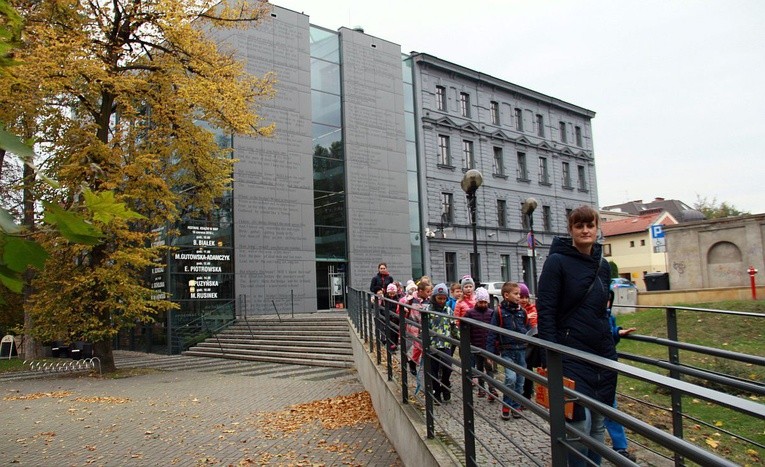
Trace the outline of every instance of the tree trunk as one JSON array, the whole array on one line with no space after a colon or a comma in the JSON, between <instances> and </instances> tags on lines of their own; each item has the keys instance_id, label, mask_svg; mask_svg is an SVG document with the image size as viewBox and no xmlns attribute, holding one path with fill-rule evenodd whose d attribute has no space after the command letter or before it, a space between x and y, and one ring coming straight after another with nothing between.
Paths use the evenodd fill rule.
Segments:
<instances>
[{"instance_id":1,"label":"tree trunk","mask_svg":"<svg viewBox=\"0 0 765 467\"><path fill-rule=\"evenodd\" d=\"M93 343L94 357L99 358L102 372L105 373L111 373L117 370L115 366L111 340L107 340Z\"/></svg>"},{"instance_id":2,"label":"tree trunk","mask_svg":"<svg viewBox=\"0 0 765 467\"><path fill-rule=\"evenodd\" d=\"M35 273L33 269L27 269L24 275L23 302L25 304L24 317L24 338L23 343L24 358L29 360L42 357L42 345L30 334L30 330L35 326L33 320L26 308L26 304L29 300L32 294L31 282L34 277ZM34 221L35 217L35 199L33 189L36 177L35 170L28 164L23 164L23 218L22 223L32 233L35 229Z\"/></svg>"}]
</instances>

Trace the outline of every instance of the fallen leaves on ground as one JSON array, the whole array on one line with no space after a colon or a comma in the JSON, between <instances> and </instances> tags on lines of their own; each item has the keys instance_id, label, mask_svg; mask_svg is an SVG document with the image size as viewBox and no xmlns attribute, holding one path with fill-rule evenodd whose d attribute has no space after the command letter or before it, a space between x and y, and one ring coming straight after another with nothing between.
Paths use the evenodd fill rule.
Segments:
<instances>
[{"instance_id":1,"label":"fallen leaves on ground","mask_svg":"<svg viewBox=\"0 0 765 467\"><path fill-rule=\"evenodd\" d=\"M56 391L54 392L48 392L34 393L22 395L12 396L5 396L2 400L32 400L46 398L63 398L71 396L73 392L67 391Z\"/></svg>"},{"instance_id":2,"label":"fallen leaves on ground","mask_svg":"<svg viewBox=\"0 0 765 467\"><path fill-rule=\"evenodd\" d=\"M308 424L318 420L324 429L334 429L351 426L361 423L375 421L377 417L371 402L371 398L367 392L363 391L354 394L289 406L287 410L259 414L261 431L269 437L274 436L279 432L288 434L296 431Z\"/></svg>"},{"instance_id":3,"label":"fallen leaves on ground","mask_svg":"<svg viewBox=\"0 0 765 467\"><path fill-rule=\"evenodd\" d=\"M99 397L78 397L73 400L79 402L94 403L122 404L129 403L131 399L118 397L101 396Z\"/></svg>"}]
</instances>

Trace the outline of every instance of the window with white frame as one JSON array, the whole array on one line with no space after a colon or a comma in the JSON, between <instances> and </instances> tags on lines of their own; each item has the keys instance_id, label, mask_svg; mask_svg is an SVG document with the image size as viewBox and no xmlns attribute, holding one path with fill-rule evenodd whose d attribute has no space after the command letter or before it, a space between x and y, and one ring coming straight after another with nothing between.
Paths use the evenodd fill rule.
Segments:
<instances>
[{"instance_id":1,"label":"window with white frame","mask_svg":"<svg viewBox=\"0 0 765 467\"><path fill-rule=\"evenodd\" d=\"M539 184L549 185L550 181L548 161L548 157L539 157Z\"/></svg>"},{"instance_id":2,"label":"window with white frame","mask_svg":"<svg viewBox=\"0 0 765 467\"><path fill-rule=\"evenodd\" d=\"M443 192L441 195L441 217L442 221L446 224L452 224L454 220L453 213L454 215L453 202L453 193Z\"/></svg>"},{"instance_id":3,"label":"window with white frame","mask_svg":"<svg viewBox=\"0 0 765 467\"><path fill-rule=\"evenodd\" d=\"M562 182L564 188L573 188L572 183L570 169L570 164L567 162L562 162Z\"/></svg>"},{"instance_id":4,"label":"window with white frame","mask_svg":"<svg viewBox=\"0 0 765 467\"><path fill-rule=\"evenodd\" d=\"M463 150L464 168L469 170L475 167L474 153L474 149L473 141L467 140L463 140Z\"/></svg>"},{"instance_id":5,"label":"window with white frame","mask_svg":"<svg viewBox=\"0 0 765 467\"><path fill-rule=\"evenodd\" d=\"M507 206L505 200L497 199L497 213L498 227L503 227L501 228L507 227Z\"/></svg>"},{"instance_id":6,"label":"window with white frame","mask_svg":"<svg viewBox=\"0 0 765 467\"><path fill-rule=\"evenodd\" d=\"M546 136L545 135L544 126L544 119L542 114L536 114L537 136L542 137Z\"/></svg>"},{"instance_id":7,"label":"window with white frame","mask_svg":"<svg viewBox=\"0 0 765 467\"><path fill-rule=\"evenodd\" d=\"M437 110L442 111L447 111L446 94L446 88L442 86L436 86L436 102Z\"/></svg>"},{"instance_id":8,"label":"window with white frame","mask_svg":"<svg viewBox=\"0 0 765 467\"><path fill-rule=\"evenodd\" d=\"M500 176L504 176L504 165L503 148L494 146L493 149L493 174Z\"/></svg>"},{"instance_id":9,"label":"window with white frame","mask_svg":"<svg viewBox=\"0 0 765 467\"><path fill-rule=\"evenodd\" d=\"M510 281L510 255L504 254L500 256L501 280L505 282Z\"/></svg>"},{"instance_id":10,"label":"window with white frame","mask_svg":"<svg viewBox=\"0 0 765 467\"><path fill-rule=\"evenodd\" d=\"M586 176L586 170L584 166L582 165L578 165L577 167L578 181L578 189L582 191L586 191L588 188Z\"/></svg>"},{"instance_id":11,"label":"window with white frame","mask_svg":"<svg viewBox=\"0 0 765 467\"><path fill-rule=\"evenodd\" d=\"M460 93L460 103L461 115L464 117L470 117L470 98L469 94L465 93Z\"/></svg>"},{"instance_id":12,"label":"window with white frame","mask_svg":"<svg viewBox=\"0 0 765 467\"><path fill-rule=\"evenodd\" d=\"M457 281L457 265L456 252L445 252L445 275L447 283Z\"/></svg>"},{"instance_id":13,"label":"window with white frame","mask_svg":"<svg viewBox=\"0 0 765 467\"><path fill-rule=\"evenodd\" d=\"M528 173L526 161L526 154L523 152L517 152L517 175L518 179L523 180L528 180Z\"/></svg>"},{"instance_id":14,"label":"window with white frame","mask_svg":"<svg viewBox=\"0 0 765 467\"><path fill-rule=\"evenodd\" d=\"M550 206L543 206L543 211L542 209L543 217L543 227L544 231L552 231L552 227L551 208Z\"/></svg>"},{"instance_id":15,"label":"window with white frame","mask_svg":"<svg viewBox=\"0 0 765 467\"><path fill-rule=\"evenodd\" d=\"M449 136L445 135L438 135L438 164L449 166L451 166L450 145L450 140Z\"/></svg>"},{"instance_id":16,"label":"window with white frame","mask_svg":"<svg viewBox=\"0 0 765 467\"><path fill-rule=\"evenodd\" d=\"M522 132L523 130L523 114L522 109L518 108L515 108L514 111L515 124L516 130Z\"/></svg>"},{"instance_id":17,"label":"window with white frame","mask_svg":"<svg viewBox=\"0 0 765 467\"><path fill-rule=\"evenodd\" d=\"M494 125L499 125L500 123L500 116L499 103L495 101L491 101L490 106L491 123Z\"/></svg>"}]
</instances>

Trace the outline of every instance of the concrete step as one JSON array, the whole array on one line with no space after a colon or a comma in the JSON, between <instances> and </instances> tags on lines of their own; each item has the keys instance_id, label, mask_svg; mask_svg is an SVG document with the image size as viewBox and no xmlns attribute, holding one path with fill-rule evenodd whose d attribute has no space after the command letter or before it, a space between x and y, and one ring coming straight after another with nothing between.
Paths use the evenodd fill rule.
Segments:
<instances>
[{"instance_id":1,"label":"concrete step","mask_svg":"<svg viewBox=\"0 0 765 467\"><path fill-rule=\"evenodd\" d=\"M240 319L216 336L209 338L184 352L183 356L193 356L294 364L303 365L348 368L353 367L353 358L348 321L345 315L322 315L318 317L314 315L279 319L271 317Z\"/></svg>"},{"instance_id":2,"label":"concrete step","mask_svg":"<svg viewBox=\"0 0 765 467\"><path fill-rule=\"evenodd\" d=\"M340 339L325 338L321 339L297 339L281 336L273 338L265 338L261 336L254 338L247 336L233 336L224 334L220 334L215 338L208 339L206 342L226 344L227 345L239 344L244 345L279 345L287 347L296 347L305 346L313 348L349 348L350 340L346 338Z\"/></svg>"},{"instance_id":3,"label":"concrete step","mask_svg":"<svg viewBox=\"0 0 765 467\"><path fill-rule=\"evenodd\" d=\"M335 358L329 359L317 358L320 356L314 355L292 355L284 353L266 352L228 352L221 354L219 348L217 352L208 352L199 347L195 347L185 352L182 355L205 357L209 357L266 362L280 363L300 365L345 368L353 368L353 360L339 359Z\"/></svg>"},{"instance_id":4,"label":"concrete step","mask_svg":"<svg viewBox=\"0 0 765 467\"><path fill-rule=\"evenodd\" d=\"M273 344L265 343L256 344L243 342L235 343L229 343L222 341L212 340L208 340L198 344L196 347L208 349L219 349L223 348L224 352L231 350L272 351L290 353L309 354L313 353L335 355L353 355L350 346L342 347L344 346L331 347L315 345L295 345L287 346L276 343Z\"/></svg>"},{"instance_id":5,"label":"concrete step","mask_svg":"<svg viewBox=\"0 0 765 467\"><path fill-rule=\"evenodd\" d=\"M294 342L308 341L318 343L329 343L340 342L346 344L350 344L350 338L347 332L343 333L321 333L321 335L309 335L305 333L297 332L282 332L274 331L254 333L224 332L217 334L218 338L235 339L253 341L257 340L278 341L288 344Z\"/></svg>"},{"instance_id":6,"label":"concrete step","mask_svg":"<svg viewBox=\"0 0 765 467\"><path fill-rule=\"evenodd\" d=\"M238 324L234 324L225 329L242 333L249 333L287 331L307 333L311 333L315 334L329 332L337 333L348 332L347 323L343 325L334 324L328 325L313 326L309 324L291 324L278 323L274 324L244 325Z\"/></svg>"}]
</instances>

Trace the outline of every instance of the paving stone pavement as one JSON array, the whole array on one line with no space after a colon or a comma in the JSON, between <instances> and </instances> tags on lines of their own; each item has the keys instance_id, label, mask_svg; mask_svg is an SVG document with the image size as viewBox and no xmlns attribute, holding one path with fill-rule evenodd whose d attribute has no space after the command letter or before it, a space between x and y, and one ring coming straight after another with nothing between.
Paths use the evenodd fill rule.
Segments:
<instances>
[{"instance_id":1,"label":"paving stone pavement","mask_svg":"<svg viewBox=\"0 0 765 467\"><path fill-rule=\"evenodd\" d=\"M487 397L477 398L477 391L473 388L474 428L476 436L476 464L483 466L495 465L506 466L547 466L551 464L551 455L549 425L545 420L530 410L522 410L522 419L501 420L502 403L498 400L490 401ZM462 385L459 368L455 367L450 380L452 384L452 396L449 402L434 407L434 413L436 434L450 446L455 456L464 462L464 433ZM633 445L630 450L638 457L637 463L642 466L651 467L668 467L671 463ZM424 394L421 390L414 396L416 385L414 378L411 374L408 378L410 399L425 419L425 403ZM394 359L394 379L400 383L398 372L400 367L397 359ZM604 459L603 466L614 465ZM504 375L504 370L500 367L499 375Z\"/></svg>"},{"instance_id":2,"label":"paving stone pavement","mask_svg":"<svg viewBox=\"0 0 765 467\"><path fill-rule=\"evenodd\" d=\"M323 428L319 422L309 422L293 433L273 432L273 426L264 426L264 416L282 411L293 405L357 393L364 390L353 370L178 356L162 356L142 353L115 351L115 360L119 368L150 368L161 370L120 379L95 378L76 373L64 376L28 374L23 378L6 376L0 378L0 412L5 420L0 429L0 458L6 463L35 466L93 465L132 466L179 465L362 465L399 466L401 461L377 422L365 422L333 429Z\"/></svg>"}]
</instances>

